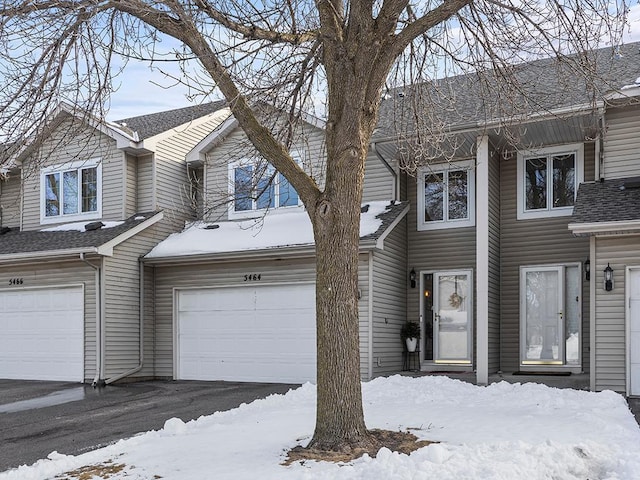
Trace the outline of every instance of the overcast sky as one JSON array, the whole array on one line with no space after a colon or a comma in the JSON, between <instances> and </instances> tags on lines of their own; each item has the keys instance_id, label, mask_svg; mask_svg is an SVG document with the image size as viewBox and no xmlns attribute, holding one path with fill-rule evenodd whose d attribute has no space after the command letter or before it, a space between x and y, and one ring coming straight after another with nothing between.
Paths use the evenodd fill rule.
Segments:
<instances>
[{"instance_id":1,"label":"overcast sky","mask_svg":"<svg viewBox=\"0 0 640 480\"><path fill-rule=\"evenodd\" d=\"M188 97L189 92L186 86L176 84L175 80L168 78L157 70L151 70L147 64L132 62L126 68L124 73L115 80L114 87L118 90L111 96L111 103L107 119L113 121L161 111L190 106L195 102L202 101L201 97L192 101ZM640 5L634 5L630 10L628 31L625 36L625 42L640 41ZM165 63L162 67L172 71L172 73L179 76L178 68ZM213 100L221 97L208 99Z\"/></svg>"}]
</instances>

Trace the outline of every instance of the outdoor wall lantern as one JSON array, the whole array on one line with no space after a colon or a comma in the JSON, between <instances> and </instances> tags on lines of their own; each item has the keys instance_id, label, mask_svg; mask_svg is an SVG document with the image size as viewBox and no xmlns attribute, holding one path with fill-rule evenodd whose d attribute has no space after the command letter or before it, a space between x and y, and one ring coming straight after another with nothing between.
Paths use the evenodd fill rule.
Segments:
<instances>
[{"instance_id":1,"label":"outdoor wall lantern","mask_svg":"<svg viewBox=\"0 0 640 480\"><path fill-rule=\"evenodd\" d=\"M604 287L606 291L611 291L613 288L613 270L608 263L607 267L604 270Z\"/></svg>"},{"instance_id":2,"label":"outdoor wall lantern","mask_svg":"<svg viewBox=\"0 0 640 480\"><path fill-rule=\"evenodd\" d=\"M590 260L588 257L584 263L585 275L585 277L586 281L590 281Z\"/></svg>"},{"instance_id":3,"label":"outdoor wall lantern","mask_svg":"<svg viewBox=\"0 0 640 480\"><path fill-rule=\"evenodd\" d=\"M416 273L415 269L412 268L409 275L411 289L416 287Z\"/></svg>"}]
</instances>

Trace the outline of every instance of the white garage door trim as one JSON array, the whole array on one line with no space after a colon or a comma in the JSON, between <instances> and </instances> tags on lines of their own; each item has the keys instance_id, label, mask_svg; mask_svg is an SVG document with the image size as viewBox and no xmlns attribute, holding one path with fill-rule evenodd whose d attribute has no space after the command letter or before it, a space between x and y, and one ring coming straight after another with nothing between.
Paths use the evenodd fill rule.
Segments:
<instances>
[{"instance_id":1,"label":"white garage door trim","mask_svg":"<svg viewBox=\"0 0 640 480\"><path fill-rule=\"evenodd\" d=\"M174 379L300 383L315 380L316 368L315 287L313 282L276 283L190 288L174 288ZM220 312L218 319L225 322L217 325L210 322L212 309ZM248 332L244 338L236 329ZM233 319L234 324L225 320Z\"/></svg>"},{"instance_id":2,"label":"white garage door trim","mask_svg":"<svg viewBox=\"0 0 640 480\"><path fill-rule=\"evenodd\" d=\"M0 339L0 378L32 380L84 381L84 284L41 287L30 287L0 290L0 331L2 335Z\"/></svg>"}]
</instances>

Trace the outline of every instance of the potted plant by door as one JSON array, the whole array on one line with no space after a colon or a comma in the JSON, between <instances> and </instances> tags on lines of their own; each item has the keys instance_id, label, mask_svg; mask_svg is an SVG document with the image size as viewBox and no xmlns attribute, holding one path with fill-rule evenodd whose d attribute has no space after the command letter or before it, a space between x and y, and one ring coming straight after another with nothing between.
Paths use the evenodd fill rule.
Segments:
<instances>
[{"instance_id":1,"label":"potted plant by door","mask_svg":"<svg viewBox=\"0 0 640 480\"><path fill-rule=\"evenodd\" d=\"M408 321L402 326L401 333L401 338L406 342L407 352L414 352L417 346L418 340L420 337L420 325L416 322Z\"/></svg>"}]
</instances>

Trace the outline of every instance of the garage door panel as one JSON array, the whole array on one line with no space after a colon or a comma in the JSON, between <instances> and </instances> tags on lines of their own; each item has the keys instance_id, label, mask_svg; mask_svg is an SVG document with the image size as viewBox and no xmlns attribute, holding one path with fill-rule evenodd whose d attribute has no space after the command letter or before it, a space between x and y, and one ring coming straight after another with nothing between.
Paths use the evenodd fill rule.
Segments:
<instances>
[{"instance_id":1,"label":"garage door panel","mask_svg":"<svg viewBox=\"0 0 640 480\"><path fill-rule=\"evenodd\" d=\"M289 285L250 286L179 291L177 296L178 306L178 370L175 375L181 379L279 382L298 383L315 380L316 351L315 310L315 290L313 285L305 284Z\"/></svg>"},{"instance_id":2,"label":"garage door panel","mask_svg":"<svg viewBox=\"0 0 640 480\"><path fill-rule=\"evenodd\" d=\"M0 378L40 380L84 381L84 312L82 287L66 287L64 288L34 289L0 292L0 299L3 333L0 337Z\"/></svg>"}]
</instances>

